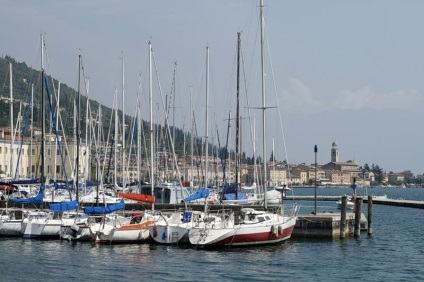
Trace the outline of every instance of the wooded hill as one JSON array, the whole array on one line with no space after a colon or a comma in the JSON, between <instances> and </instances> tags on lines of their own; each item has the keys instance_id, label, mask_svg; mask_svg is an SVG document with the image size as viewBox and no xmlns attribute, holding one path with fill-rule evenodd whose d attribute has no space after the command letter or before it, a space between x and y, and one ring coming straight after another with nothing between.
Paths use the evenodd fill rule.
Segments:
<instances>
[{"instance_id":1,"label":"wooded hill","mask_svg":"<svg viewBox=\"0 0 424 282\"><path fill-rule=\"evenodd\" d=\"M0 79L1 83L0 94L0 127L10 127L10 91L9 84L10 70L9 63L12 63L13 93L13 102L14 124L16 125L18 113L22 115L21 133L23 133L25 122L29 123L30 113L28 105L31 99L32 85L34 90L33 124L34 128L41 128L41 71L28 67L25 62L18 62L10 56L0 57ZM57 126L59 132L64 131L66 138L72 138L74 130L74 104L77 98L78 92L74 89L66 85L61 83L60 90L60 101L59 106L61 110L61 118L62 122ZM97 113L100 105L102 108L102 126L103 135L101 140L107 140L113 109L99 104L97 101L89 99L92 116L94 118ZM191 142L190 133L184 133L180 128L171 128L170 132L175 132L174 145L176 153L181 156L185 150L187 156L190 155ZM162 138L167 135L164 125L155 125L155 129L156 135L160 141L157 142L158 146L162 150L170 151L170 138ZM81 139L85 139L87 99L84 94L80 94L80 99L81 107L80 111L81 131ZM213 155L217 157L222 156L223 159L228 159L228 153L225 144L219 149L216 145L209 144L209 156ZM52 105L56 105L57 89L60 82L52 77L48 76L48 85L52 99ZM193 138L194 155L200 156L203 151L201 138ZM134 121L134 117L126 115L125 120L125 124L130 125L130 130L127 130L125 140L130 140ZM143 134L146 136L146 144L149 144L148 122L143 120L142 125ZM254 164L254 156L248 158L244 152L241 155L241 163ZM46 132L53 132L51 122L46 122ZM49 110L45 110L46 117L45 121L51 121L51 114ZM114 124L112 124L110 133L109 140L114 137ZM45 109L48 109L48 98L44 97ZM256 163L262 163L261 156L256 156ZM122 111L118 110L118 116L122 118ZM25 135L30 136L29 129L27 129ZM142 149L142 157L146 154ZM235 153L231 151L232 156Z\"/></svg>"},{"instance_id":2,"label":"wooded hill","mask_svg":"<svg viewBox=\"0 0 424 282\"><path fill-rule=\"evenodd\" d=\"M29 124L29 109L28 105L31 99L32 85L34 90L34 101L33 106L34 119L33 124L34 128L41 128L41 78L42 74L40 70L36 70L30 67L24 62L18 62L10 56L0 57L0 79L1 83L0 94L0 127L10 127L10 91L9 84L10 70L9 63L12 63L13 93L13 102L14 124L16 125L18 113L22 116L21 132L22 134L26 119ZM62 128L60 121L58 127L59 133L63 130L67 138L72 138L74 130L74 104L78 94L76 90L66 85L61 83L60 90L60 101L59 105L61 110ZM175 136L174 141L176 153L182 155L185 146L186 155L190 155L190 135L187 133L184 140L184 133L181 129L175 128ZM107 140L106 134L108 134L113 110L101 104L102 110L103 135L102 140ZM81 107L80 111L81 129L81 138L85 138L87 99L82 93L80 99ZM50 93L52 97L52 104L56 106L57 89L60 81L48 76L48 85ZM91 112L93 117L97 114L100 104L96 101L89 99ZM194 138L195 155L201 155L201 138ZM46 118L46 132L52 132L50 122L51 118L51 114L49 110L45 110ZM157 142L161 148L170 150L169 142L170 138L166 138L161 141ZM157 136L160 137L166 136L164 126L156 125ZM147 122L143 121L142 126L147 139L149 139L148 130L149 126ZM134 118L127 115L124 122L132 127L134 122ZM217 150L216 146L210 145L210 154L216 154ZM127 130L126 136L126 140L131 139L132 130ZM48 98L44 97L45 109L48 109ZM111 135L109 141L114 135L114 124L112 124ZM122 111L119 110L118 116L122 118ZM29 128L24 135L29 136ZM170 132L174 132L173 127Z\"/></svg>"}]
</instances>

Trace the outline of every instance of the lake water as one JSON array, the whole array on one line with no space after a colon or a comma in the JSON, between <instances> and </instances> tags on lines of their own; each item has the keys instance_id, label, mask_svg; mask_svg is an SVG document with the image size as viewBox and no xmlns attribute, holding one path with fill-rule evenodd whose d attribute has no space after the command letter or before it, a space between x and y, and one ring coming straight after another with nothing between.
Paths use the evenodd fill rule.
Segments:
<instances>
[{"instance_id":1,"label":"lake water","mask_svg":"<svg viewBox=\"0 0 424 282\"><path fill-rule=\"evenodd\" d=\"M410 208L373 205L373 234L361 233L360 238L349 237L342 240L322 239L318 240L304 239L291 239L280 245L272 246L235 249L199 250L188 247L168 246L159 246L146 244L124 245L98 245L82 242L25 240L20 238L0 238L1 261L0 266L0 281L196 281L424 281L424 270L422 264L424 257L424 210ZM368 190L369 194L378 195L386 194L391 198L402 198L412 200L424 200L424 188L407 189L395 188L385 189L376 188ZM349 195L353 192L348 188L318 188L318 195ZM338 211L334 202L317 202L318 211ZM294 188L294 195L314 195L314 188ZM314 202L304 202L300 213L308 213L313 210Z\"/></svg>"}]
</instances>

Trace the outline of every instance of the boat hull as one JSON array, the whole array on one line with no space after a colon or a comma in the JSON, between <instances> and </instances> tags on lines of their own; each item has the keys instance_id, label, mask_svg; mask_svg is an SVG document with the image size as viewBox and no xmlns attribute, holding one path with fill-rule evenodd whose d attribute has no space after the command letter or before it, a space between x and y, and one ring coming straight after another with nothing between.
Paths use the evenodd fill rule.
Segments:
<instances>
[{"instance_id":1,"label":"boat hull","mask_svg":"<svg viewBox=\"0 0 424 282\"><path fill-rule=\"evenodd\" d=\"M184 244L189 243L188 237L189 229L190 231L188 224L181 224L176 226L168 225L161 225L153 225L149 227L149 232L151 237L156 243L161 244Z\"/></svg>"},{"instance_id":2,"label":"boat hull","mask_svg":"<svg viewBox=\"0 0 424 282\"><path fill-rule=\"evenodd\" d=\"M0 223L0 236L22 236L22 220L6 220L1 222Z\"/></svg>"},{"instance_id":3,"label":"boat hull","mask_svg":"<svg viewBox=\"0 0 424 282\"><path fill-rule=\"evenodd\" d=\"M286 222L273 224L242 224L231 226L224 228L194 228L189 231L189 239L191 244L202 247L213 246L244 246L253 245L274 244L279 243L290 238L293 232L297 217L294 217Z\"/></svg>"}]
</instances>

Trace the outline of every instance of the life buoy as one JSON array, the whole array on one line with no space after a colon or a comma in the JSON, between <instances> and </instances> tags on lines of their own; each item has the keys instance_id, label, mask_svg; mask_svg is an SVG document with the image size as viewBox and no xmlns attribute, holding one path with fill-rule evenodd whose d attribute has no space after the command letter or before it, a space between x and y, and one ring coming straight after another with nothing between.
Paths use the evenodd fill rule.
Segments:
<instances>
[{"instance_id":1,"label":"life buoy","mask_svg":"<svg viewBox=\"0 0 424 282\"><path fill-rule=\"evenodd\" d=\"M157 228L155 224L153 227L153 237L157 237Z\"/></svg>"}]
</instances>

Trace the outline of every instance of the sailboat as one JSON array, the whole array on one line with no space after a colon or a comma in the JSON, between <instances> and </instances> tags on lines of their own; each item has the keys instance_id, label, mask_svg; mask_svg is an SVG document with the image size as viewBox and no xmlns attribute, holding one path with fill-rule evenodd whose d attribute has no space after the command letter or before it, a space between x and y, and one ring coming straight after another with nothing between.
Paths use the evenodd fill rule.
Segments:
<instances>
[{"instance_id":1,"label":"sailboat","mask_svg":"<svg viewBox=\"0 0 424 282\"><path fill-rule=\"evenodd\" d=\"M161 213L161 219L149 227L149 233L151 238L158 244L184 244L189 243L188 235L190 229L203 223L206 217L204 212L198 211L192 211L186 210L184 211L178 211L169 215L165 215ZM208 201L206 200L209 195L209 188L202 188L182 201L186 203L203 199L206 206Z\"/></svg>"},{"instance_id":2,"label":"sailboat","mask_svg":"<svg viewBox=\"0 0 424 282\"><path fill-rule=\"evenodd\" d=\"M22 223L24 219L27 215L28 211L22 208L8 208L6 201L6 208L1 211L0 218L0 236L22 236L21 229ZM19 190L19 187L10 182L0 182L0 189L2 192L1 197L4 199L9 199L17 194L18 196L22 196ZM10 76L9 75L10 83L9 87L10 93L10 117L11 139L11 153L13 149L15 134L13 130L13 85L12 64L9 62ZM13 154L11 154L10 169L10 175L12 175L13 165Z\"/></svg>"},{"instance_id":3,"label":"sailboat","mask_svg":"<svg viewBox=\"0 0 424 282\"><path fill-rule=\"evenodd\" d=\"M267 204L266 193L264 193L264 211L251 208L244 208L236 212L222 213L220 220L212 220L206 223L202 226L192 228L189 232L189 240L191 244L198 247L219 246L245 246L250 245L273 244L281 242L290 238L296 222L300 206L294 205L290 213L285 214L283 205L276 213L267 211ZM265 108L266 110L265 100L264 62L263 49L264 36L263 0L260 3L261 25L261 50L262 72L262 88L263 142L263 155L266 156L265 133ZM239 65L241 35L238 32L238 63ZM266 176L266 165L264 165L264 179ZM266 185L265 179L262 184Z\"/></svg>"},{"instance_id":4,"label":"sailboat","mask_svg":"<svg viewBox=\"0 0 424 282\"><path fill-rule=\"evenodd\" d=\"M101 243L117 244L120 243L139 243L149 239L149 232L148 227L158 221L160 218L159 214L152 211L146 211L141 212L137 211L132 211L129 216L126 216L126 220L118 222L111 228L104 228L97 231L96 242ZM129 199L129 200L151 204L155 202L154 196L144 194L126 193L119 193L119 197L123 199Z\"/></svg>"},{"instance_id":5,"label":"sailboat","mask_svg":"<svg viewBox=\"0 0 424 282\"><path fill-rule=\"evenodd\" d=\"M35 216L29 215L28 221L24 230L24 238L60 238L60 232L63 225L67 226L73 224L76 218L68 212L78 210L79 205L78 200L69 199L71 200L54 204L50 204L49 211L42 214L38 214ZM49 101L50 109L53 109L51 97L47 78L44 73L43 62L42 64L42 81L47 94ZM54 131L56 135L56 139L60 154L63 162L62 146L60 145L55 116L53 111L51 110ZM68 190L71 198L71 195L68 185L68 181L65 180L66 185L59 185L56 181L54 187L57 189L63 189ZM40 190L44 191L45 181L42 181ZM43 136L41 143L42 149L44 146L44 138ZM42 169L42 175L41 179L44 180L44 169ZM76 190L77 199L78 199L78 186ZM43 116L43 129L44 127L44 114ZM44 97L44 93L42 90L42 97ZM65 170L65 179L67 178ZM78 183L78 179L77 177L76 183ZM43 36L41 42L43 43ZM41 105L44 105L43 101ZM42 152L44 152L43 148Z\"/></svg>"}]
</instances>

